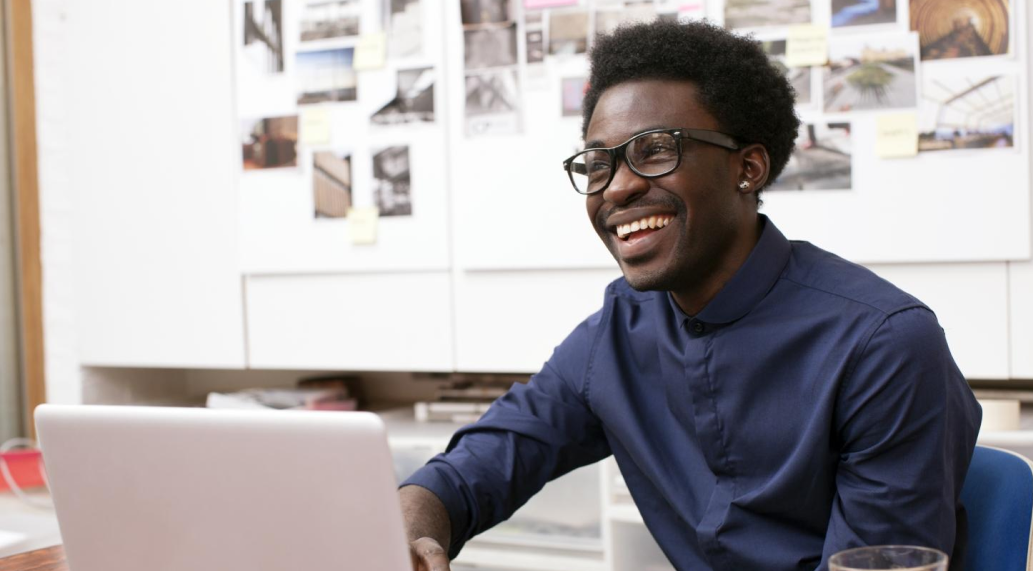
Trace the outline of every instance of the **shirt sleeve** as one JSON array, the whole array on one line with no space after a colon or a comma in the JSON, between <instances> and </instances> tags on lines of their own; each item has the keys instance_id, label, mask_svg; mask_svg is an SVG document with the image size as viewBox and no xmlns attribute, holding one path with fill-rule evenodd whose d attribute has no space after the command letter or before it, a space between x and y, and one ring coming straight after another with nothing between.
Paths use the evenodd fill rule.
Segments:
<instances>
[{"instance_id":1,"label":"shirt sleeve","mask_svg":"<svg viewBox=\"0 0 1033 571\"><path fill-rule=\"evenodd\" d=\"M401 485L419 485L433 492L444 504L449 514L452 532L448 555L453 559L470 538L507 519L546 483L576 468L601 460L611 453L600 423L588 406L584 384L591 349L601 312L587 319L559 346L541 371L526 384L516 384L494 403L479 421L458 431L451 440L445 453L437 456Z\"/></svg>"},{"instance_id":2,"label":"shirt sleeve","mask_svg":"<svg viewBox=\"0 0 1033 571\"><path fill-rule=\"evenodd\" d=\"M835 485L836 491L819 570L826 570L828 558L840 550L867 545L900 544L934 547L950 555L964 548L966 530L959 495L971 458L982 413L965 380L952 359L942 331L931 311L923 307L914 307L889 315L875 330L842 388L837 403L833 445L841 450Z\"/></svg>"}]
</instances>

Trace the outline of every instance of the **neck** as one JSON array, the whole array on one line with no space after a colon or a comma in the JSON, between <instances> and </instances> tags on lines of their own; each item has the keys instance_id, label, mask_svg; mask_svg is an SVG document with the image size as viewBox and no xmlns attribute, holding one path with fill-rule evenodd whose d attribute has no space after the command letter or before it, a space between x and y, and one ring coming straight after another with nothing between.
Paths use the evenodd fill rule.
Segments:
<instances>
[{"instance_id":1,"label":"neck","mask_svg":"<svg viewBox=\"0 0 1033 571\"><path fill-rule=\"evenodd\" d=\"M687 314L694 316L700 313L718 294L731 279L745 262L760 238L762 226L761 220L758 215L736 237L715 267L701 273L707 277L696 283L671 291L672 297L681 310Z\"/></svg>"}]
</instances>

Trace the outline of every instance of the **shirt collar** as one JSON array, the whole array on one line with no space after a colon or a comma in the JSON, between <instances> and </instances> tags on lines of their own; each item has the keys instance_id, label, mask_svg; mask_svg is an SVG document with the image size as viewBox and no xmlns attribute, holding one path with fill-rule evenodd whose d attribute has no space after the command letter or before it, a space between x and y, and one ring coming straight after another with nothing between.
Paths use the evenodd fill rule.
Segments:
<instances>
[{"instance_id":1,"label":"shirt collar","mask_svg":"<svg viewBox=\"0 0 1033 571\"><path fill-rule=\"evenodd\" d=\"M762 234L747 259L734 275L708 304L695 316L696 320L706 323L723 324L732 322L744 316L764 298L781 275L788 261L791 250L790 242L765 215L759 215L763 225ZM667 296L677 315L684 315L669 292Z\"/></svg>"}]
</instances>

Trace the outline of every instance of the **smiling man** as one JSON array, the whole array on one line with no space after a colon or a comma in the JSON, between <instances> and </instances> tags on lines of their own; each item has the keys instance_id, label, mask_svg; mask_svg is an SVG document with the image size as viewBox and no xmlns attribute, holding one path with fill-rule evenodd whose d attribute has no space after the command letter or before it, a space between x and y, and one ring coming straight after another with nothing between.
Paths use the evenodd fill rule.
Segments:
<instances>
[{"instance_id":1,"label":"smiling man","mask_svg":"<svg viewBox=\"0 0 1033 571\"><path fill-rule=\"evenodd\" d=\"M577 327L527 385L515 385L480 421L457 432L446 453L434 458L399 489L416 569L443 570L468 539L507 518L549 480L613 454L650 531L677 570L827 570L827 557L843 549L872 544L911 544L936 547L952 555L952 569L960 569L966 542L965 516L958 499L980 421L980 410L951 356L934 314L922 303L864 269L805 242L790 242L758 209L760 192L786 165L798 127L791 87L754 42L707 24L655 23L625 27L598 42L591 55L592 71L584 105L584 150L563 162L574 189L585 196L589 219L625 275L607 288L602 309Z\"/></svg>"}]
</instances>

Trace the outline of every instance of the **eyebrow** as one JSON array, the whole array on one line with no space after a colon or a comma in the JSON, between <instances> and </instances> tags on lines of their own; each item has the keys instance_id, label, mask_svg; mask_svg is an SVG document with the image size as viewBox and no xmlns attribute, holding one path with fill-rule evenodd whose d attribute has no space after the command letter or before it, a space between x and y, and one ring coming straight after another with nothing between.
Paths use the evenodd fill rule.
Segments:
<instances>
[{"instance_id":1,"label":"eyebrow","mask_svg":"<svg viewBox=\"0 0 1033 571\"><path fill-rule=\"evenodd\" d=\"M624 141L646 132L662 129L669 129L670 127L663 125L655 125L640 130ZM586 142L583 150L595 148L605 148L605 142L600 140L591 140L593 141Z\"/></svg>"}]
</instances>

